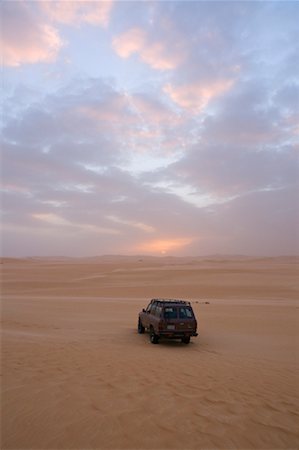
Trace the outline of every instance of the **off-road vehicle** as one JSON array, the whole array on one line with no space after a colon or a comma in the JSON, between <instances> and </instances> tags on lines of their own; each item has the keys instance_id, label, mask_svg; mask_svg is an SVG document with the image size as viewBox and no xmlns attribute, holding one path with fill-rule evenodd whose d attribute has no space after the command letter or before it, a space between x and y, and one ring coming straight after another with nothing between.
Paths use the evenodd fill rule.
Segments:
<instances>
[{"instance_id":1,"label":"off-road vehicle","mask_svg":"<svg viewBox=\"0 0 299 450\"><path fill-rule=\"evenodd\" d=\"M147 329L149 332L150 340L153 344L157 344L160 338L179 339L185 344L189 344L191 336L197 336L197 322L190 302L188 301L172 299L161 299L152 299L145 310L144 308L139 314L138 321L138 333L143 334Z\"/></svg>"}]
</instances>

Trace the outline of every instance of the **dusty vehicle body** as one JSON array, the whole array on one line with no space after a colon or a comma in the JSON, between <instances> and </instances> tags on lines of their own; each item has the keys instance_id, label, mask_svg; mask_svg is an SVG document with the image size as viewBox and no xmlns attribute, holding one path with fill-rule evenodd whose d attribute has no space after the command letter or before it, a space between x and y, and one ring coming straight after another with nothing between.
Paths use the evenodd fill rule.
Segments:
<instances>
[{"instance_id":1,"label":"dusty vehicle body","mask_svg":"<svg viewBox=\"0 0 299 450\"><path fill-rule=\"evenodd\" d=\"M190 302L188 301L172 299L152 299L145 310L144 308L139 314L138 321L138 332L141 334L148 330L150 334L150 340L153 344L157 344L161 338L176 339L181 339L182 343L189 344L191 336L197 336L197 322Z\"/></svg>"}]
</instances>

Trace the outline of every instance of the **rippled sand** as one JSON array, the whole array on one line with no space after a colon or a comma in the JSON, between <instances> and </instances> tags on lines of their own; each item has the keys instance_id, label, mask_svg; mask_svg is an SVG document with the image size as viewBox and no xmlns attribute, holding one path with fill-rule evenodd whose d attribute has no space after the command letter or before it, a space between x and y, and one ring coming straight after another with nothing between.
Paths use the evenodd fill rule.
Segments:
<instances>
[{"instance_id":1,"label":"rippled sand","mask_svg":"<svg viewBox=\"0 0 299 450\"><path fill-rule=\"evenodd\" d=\"M201 449L299 449L298 422L298 333L298 260L293 258L261 259L232 258L228 259L164 258L107 258L76 260L3 260L2 319L2 449L162 449L194 450ZM198 320L200 336L192 339L190 345L164 341L157 345L150 344L148 334L138 335L136 330L138 311L145 306L150 298L159 296L191 299Z\"/></svg>"}]
</instances>

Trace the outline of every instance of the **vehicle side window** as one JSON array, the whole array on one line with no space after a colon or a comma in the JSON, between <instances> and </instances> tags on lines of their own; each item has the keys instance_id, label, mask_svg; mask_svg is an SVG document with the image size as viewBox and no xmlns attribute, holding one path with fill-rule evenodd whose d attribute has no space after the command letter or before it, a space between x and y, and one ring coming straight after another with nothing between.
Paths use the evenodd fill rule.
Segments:
<instances>
[{"instance_id":1,"label":"vehicle side window","mask_svg":"<svg viewBox=\"0 0 299 450\"><path fill-rule=\"evenodd\" d=\"M151 303L147 306L146 311L146 312L150 312L153 304Z\"/></svg>"},{"instance_id":2,"label":"vehicle side window","mask_svg":"<svg viewBox=\"0 0 299 450\"><path fill-rule=\"evenodd\" d=\"M161 306L157 306L156 309L155 315L158 317L161 317L162 307Z\"/></svg>"},{"instance_id":3,"label":"vehicle side window","mask_svg":"<svg viewBox=\"0 0 299 450\"><path fill-rule=\"evenodd\" d=\"M150 311L151 314L155 314L156 309L157 305L156 304L152 304Z\"/></svg>"}]
</instances>

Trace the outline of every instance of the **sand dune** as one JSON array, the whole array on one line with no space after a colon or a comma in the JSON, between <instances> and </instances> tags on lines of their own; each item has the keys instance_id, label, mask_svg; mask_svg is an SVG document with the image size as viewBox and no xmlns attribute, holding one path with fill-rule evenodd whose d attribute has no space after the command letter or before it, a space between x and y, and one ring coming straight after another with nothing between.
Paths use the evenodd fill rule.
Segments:
<instances>
[{"instance_id":1,"label":"sand dune","mask_svg":"<svg viewBox=\"0 0 299 450\"><path fill-rule=\"evenodd\" d=\"M298 389L298 261L293 258L254 259L242 258L187 258L106 257L87 259L53 260L39 259L3 261L2 318L2 449L191 449L298 449ZM136 329L138 311L154 296L179 297L191 299L199 324L200 335L187 346L178 342L162 342L158 345L151 345L147 335L138 335Z\"/></svg>"}]
</instances>

